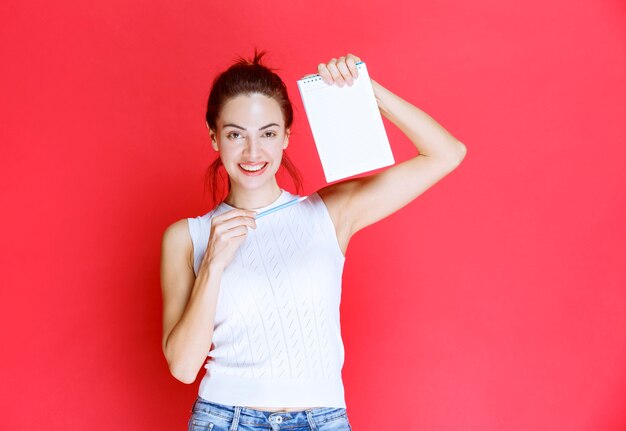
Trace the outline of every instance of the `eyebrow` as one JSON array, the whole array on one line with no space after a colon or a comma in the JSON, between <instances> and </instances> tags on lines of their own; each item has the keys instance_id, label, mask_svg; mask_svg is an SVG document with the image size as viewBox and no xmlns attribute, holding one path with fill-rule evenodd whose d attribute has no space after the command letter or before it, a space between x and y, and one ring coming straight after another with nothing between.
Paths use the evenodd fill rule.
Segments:
<instances>
[{"instance_id":1,"label":"eyebrow","mask_svg":"<svg viewBox=\"0 0 626 431\"><path fill-rule=\"evenodd\" d=\"M232 123L228 123L224 125L223 128L228 127L228 126L237 128L243 130L245 130L245 128ZM259 130L263 130L267 128L272 126L276 126L280 127L279 124L275 123L271 123L269 124L264 126L259 129Z\"/></svg>"}]
</instances>

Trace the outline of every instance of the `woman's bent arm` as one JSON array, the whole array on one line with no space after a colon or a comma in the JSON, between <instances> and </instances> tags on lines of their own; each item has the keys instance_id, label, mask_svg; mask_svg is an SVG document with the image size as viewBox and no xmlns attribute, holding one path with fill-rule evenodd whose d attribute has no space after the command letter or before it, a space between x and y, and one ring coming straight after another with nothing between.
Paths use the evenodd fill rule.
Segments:
<instances>
[{"instance_id":1,"label":"woman's bent arm","mask_svg":"<svg viewBox=\"0 0 626 431\"><path fill-rule=\"evenodd\" d=\"M466 147L425 112L398 96L370 78L376 98L381 113L393 123L408 137L418 150L420 155L439 159L444 162L458 164L464 158Z\"/></svg>"},{"instance_id":2,"label":"woman's bent arm","mask_svg":"<svg viewBox=\"0 0 626 431\"><path fill-rule=\"evenodd\" d=\"M187 219L181 220L171 225L164 233L162 245L161 276L163 303L163 332L162 347L172 374L179 380L185 383L193 383L210 350L213 334L215 315L222 274L247 236L248 229L256 229L255 212L241 209L233 209L211 219L211 227L207 245L196 279L193 269L193 247Z\"/></svg>"},{"instance_id":3,"label":"woman's bent arm","mask_svg":"<svg viewBox=\"0 0 626 431\"><path fill-rule=\"evenodd\" d=\"M184 383L193 383L209 352L213 333L215 313L222 271L216 266L210 268L209 261L204 258L196 279L193 270L193 247L188 228L188 221L184 219L170 225L163 235L161 263L161 283L163 303L163 331L162 348L173 376Z\"/></svg>"},{"instance_id":4,"label":"woman's bent arm","mask_svg":"<svg viewBox=\"0 0 626 431\"><path fill-rule=\"evenodd\" d=\"M321 196L325 201L335 225L340 246L344 252L351 236L359 230L384 218L406 205L457 167L466 155L466 147L426 113L382 86L373 80L371 80L377 103L381 113L395 125L408 137L420 153L412 158L373 175L344 181L329 185L319 190ZM361 59L351 54L347 56L332 60L326 65L322 64L318 65L318 72L327 83L343 85L359 74L354 64Z\"/></svg>"}]
</instances>

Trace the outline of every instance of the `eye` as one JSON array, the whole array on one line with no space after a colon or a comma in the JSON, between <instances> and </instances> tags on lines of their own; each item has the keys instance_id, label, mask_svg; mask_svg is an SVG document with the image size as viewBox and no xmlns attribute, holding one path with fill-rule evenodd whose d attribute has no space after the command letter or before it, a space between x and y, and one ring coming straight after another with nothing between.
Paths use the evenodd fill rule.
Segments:
<instances>
[{"instance_id":1,"label":"eye","mask_svg":"<svg viewBox=\"0 0 626 431\"><path fill-rule=\"evenodd\" d=\"M277 133L273 131L267 131L264 133L264 137L276 137L277 135Z\"/></svg>"},{"instance_id":2,"label":"eye","mask_svg":"<svg viewBox=\"0 0 626 431\"><path fill-rule=\"evenodd\" d=\"M233 140L241 138L241 134L238 132L233 131L226 134L227 138Z\"/></svg>"}]
</instances>

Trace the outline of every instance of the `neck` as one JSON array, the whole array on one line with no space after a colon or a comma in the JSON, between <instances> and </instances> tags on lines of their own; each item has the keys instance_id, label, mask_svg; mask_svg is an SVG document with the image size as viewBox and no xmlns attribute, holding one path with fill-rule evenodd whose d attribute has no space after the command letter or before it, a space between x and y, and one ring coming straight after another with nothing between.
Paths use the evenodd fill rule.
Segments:
<instances>
[{"instance_id":1,"label":"neck","mask_svg":"<svg viewBox=\"0 0 626 431\"><path fill-rule=\"evenodd\" d=\"M283 193L275 180L273 182L268 184L262 188L256 189L246 189L239 187L235 184L231 184L231 189L225 200L227 204L236 208L247 209L252 210L270 205L273 202Z\"/></svg>"}]
</instances>

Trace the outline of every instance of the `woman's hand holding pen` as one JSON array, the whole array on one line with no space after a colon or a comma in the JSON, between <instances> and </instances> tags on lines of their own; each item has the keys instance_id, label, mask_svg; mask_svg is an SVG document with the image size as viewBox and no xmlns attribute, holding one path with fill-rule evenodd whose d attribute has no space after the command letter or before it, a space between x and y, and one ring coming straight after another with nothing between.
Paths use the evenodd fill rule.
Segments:
<instances>
[{"instance_id":1,"label":"woman's hand holding pen","mask_svg":"<svg viewBox=\"0 0 626 431\"><path fill-rule=\"evenodd\" d=\"M216 268L222 271L232 261L236 252L247 237L248 228L256 229L255 212L241 209L232 209L212 218L210 237L205 255L203 259L203 265L207 265L211 268Z\"/></svg>"}]
</instances>

